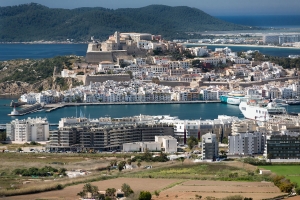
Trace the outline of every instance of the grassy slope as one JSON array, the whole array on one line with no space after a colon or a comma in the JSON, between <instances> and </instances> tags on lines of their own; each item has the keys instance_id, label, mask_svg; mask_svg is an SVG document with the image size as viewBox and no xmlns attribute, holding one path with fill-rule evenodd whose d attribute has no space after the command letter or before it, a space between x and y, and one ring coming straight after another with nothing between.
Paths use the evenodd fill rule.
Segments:
<instances>
[{"instance_id":1,"label":"grassy slope","mask_svg":"<svg viewBox=\"0 0 300 200\"><path fill-rule=\"evenodd\" d=\"M259 166L259 168L263 168L269 170L270 170L278 175L282 175L291 180L291 182L296 182L300 187L300 166L298 165L274 165L270 166Z\"/></svg>"}]
</instances>

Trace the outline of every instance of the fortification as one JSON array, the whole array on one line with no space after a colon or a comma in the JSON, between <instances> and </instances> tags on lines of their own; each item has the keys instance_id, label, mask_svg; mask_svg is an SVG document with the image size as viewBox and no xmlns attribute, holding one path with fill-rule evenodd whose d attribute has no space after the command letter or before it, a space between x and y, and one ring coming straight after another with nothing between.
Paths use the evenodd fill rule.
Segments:
<instances>
[{"instance_id":1,"label":"fortification","mask_svg":"<svg viewBox=\"0 0 300 200\"><path fill-rule=\"evenodd\" d=\"M104 75L89 75L85 76L84 81L84 85L89 85L92 81L93 83L98 82L104 82L108 80L119 81L130 81L130 75L128 74L106 74Z\"/></svg>"}]
</instances>

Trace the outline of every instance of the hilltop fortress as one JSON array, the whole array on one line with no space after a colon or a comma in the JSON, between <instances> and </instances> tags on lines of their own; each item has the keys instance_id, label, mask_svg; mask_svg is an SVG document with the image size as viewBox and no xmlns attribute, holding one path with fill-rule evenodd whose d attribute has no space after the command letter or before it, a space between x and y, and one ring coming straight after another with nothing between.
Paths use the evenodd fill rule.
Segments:
<instances>
[{"instance_id":1,"label":"hilltop fortress","mask_svg":"<svg viewBox=\"0 0 300 200\"><path fill-rule=\"evenodd\" d=\"M120 33L116 31L113 35L109 37L106 41L101 43L95 42L89 44L87 49L86 60L89 63L93 63L97 64L100 62L104 61L117 62L117 58L127 58L133 56L145 56L147 52L147 48L139 48L140 41L150 42L153 38L152 34L144 33Z\"/></svg>"}]
</instances>

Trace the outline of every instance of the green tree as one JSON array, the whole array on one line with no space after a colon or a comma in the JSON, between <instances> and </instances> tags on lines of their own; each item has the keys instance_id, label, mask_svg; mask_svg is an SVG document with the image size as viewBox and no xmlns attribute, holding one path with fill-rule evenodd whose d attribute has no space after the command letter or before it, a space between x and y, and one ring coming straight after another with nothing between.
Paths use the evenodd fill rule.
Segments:
<instances>
[{"instance_id":1,"label":"green tree","mask_svg":"<svg viewBox=\"0 0 300 200\"><path fill-rule=\"evenodd\" d=\"M198 144L198 142L197 138L194 137L194 136L190 136L192 137L188 138L187 143L188 146L191 151L194 147L194 146Z\"/></svg>"},{"instance_id":2,"label":"green tree","mask_svg":"<svg viewBox=\"0 0 300 200\"><path fill-rule=\"evenodd\" d=\"M140 169L141 164L140 160L139 162L138 160L137 165Z\"/></svg>"},{"instance_id":3,"label":"green tree","mask_svg":"<svg viewBox=\"0 0 300 200\"><path fill-rule=\"evenodd\" d=\"M89 183L85 184L83 187L83 191L82 191L76 194L79 196L83 198L87 197L88 194L91 194L92 198L98 198L99 196L98 190L99 192L99 190L97 186L94 186Z\"/></svg>"},{"instance_id":4,"label":"green tree","mask_svg":"<svg viewBox=\"0 0 300 200\"><path fill-rule=\"evenodd\" d=\"M184 157L179 157L178 159L182 164L182 166L185 159Z\"/></svg>"},{"instance_id":5,"label":"green tree","mask_svg":"<svg viewBox=\"0 0 300 200\"><path fill-rule=\"evenodd\" d=\"M126 161L120 161L118 165L118 168L120 172L123 170L125 165L126 165Z\"/></svg>"},{"instance_id":6,"label":"green tree","mask_svg":"<svg viewBox=\"0 0 300 200\"><path fill-rule=\"evenodd\" d=\"M106 191L106 195L110 197L116 196L115 195L116 189L114 188L107 188Z\"/></svg>"},{"instance_id":7,"label":"green tree","mask_svg":"<svg viewBox=\"0 0 300 200\"><path fill-rule=\"evenodd\" d=\"M150 192L148 191L141 191L139 196L139 200L151 200L152 196Z\"/></svg>"},{"instance_id":8,"label":"green tree","mask_svg":"<svg viewBox=\"0 0 300 200\"><path fill-rule=\"evenodd\" d=\"M154 193L157 198L159 197L160 193L158 190L155 190Z\"/></svg>"},{"instance_id":9,"label":"green tree","mask_svg":"<svg viewBox=\"0 0 300 200\"><path fill-rule=\"evenodd\" d=\"M121 188L121 189L124 193L125 197L127 197L131 194L134 193L130 186L128 184L124 183Z\"/></svg>"}]
</instances>

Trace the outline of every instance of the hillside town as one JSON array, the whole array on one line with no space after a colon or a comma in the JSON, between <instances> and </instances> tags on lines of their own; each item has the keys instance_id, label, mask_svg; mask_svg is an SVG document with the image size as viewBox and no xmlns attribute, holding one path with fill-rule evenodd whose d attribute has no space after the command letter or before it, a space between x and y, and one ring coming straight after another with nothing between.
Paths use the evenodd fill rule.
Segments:
<instances>
[{"instance_id":1,"label":"hillside town","mask_svg":"<svg viewBox=\"0 0 300 200\"><path fill-rule=\"evenodd\" d=\"M60 75L56 75L52 78L75 78L82 82L82 85L63 91L49 90L38 93L22 94L19 100L28 104L43 103L48 104L73 102L84 103L107 102L158 102L212 100L219 100L221 95L225 95L236 90L241 91L246 95L260 95L264 98L273 99L294 99L300 97L300 90L297 69L286 69L269 61L256 61L251 57L258 51L232 52L230 48L217 48L213 51L204 46L187 48L183 44L162 40L161 36L142 33L123 33L115 32L107 41L100 43L94 40L88 46L85 62L74 63L72 69L63 69Z\"/></svg>"}]
</instances>

